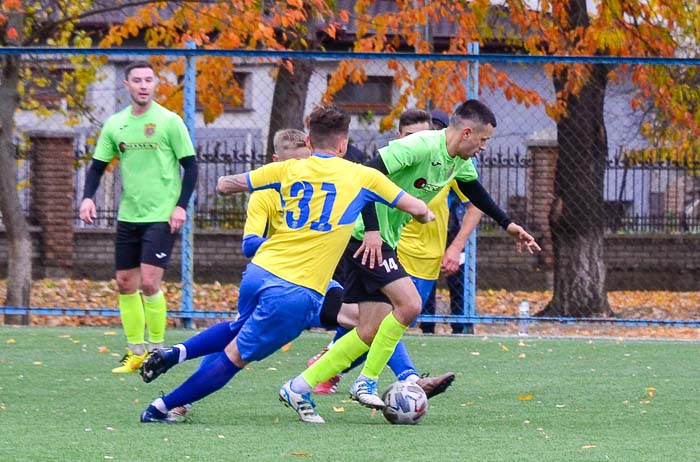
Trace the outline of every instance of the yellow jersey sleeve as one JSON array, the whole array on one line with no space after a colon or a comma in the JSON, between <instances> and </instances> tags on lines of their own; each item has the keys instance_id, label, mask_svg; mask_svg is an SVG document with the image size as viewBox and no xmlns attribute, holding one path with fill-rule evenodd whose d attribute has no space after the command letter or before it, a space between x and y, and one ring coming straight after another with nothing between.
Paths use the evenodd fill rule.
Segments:
<instances>
[{"instance_id":1,"label":"yellow jersey sleeve","mask_svg":"<svg viewBox=\"0 0 700 462\"><path fill-rule=\"evenodd\" d=\"M246 220L243 232L243 236L255 235L260 237L269 238L280 225L282 212L281 199L278 192L272 189L268 189L254 192L250 197L247 208L246 215Z\"/></svg>"}]
</instances>

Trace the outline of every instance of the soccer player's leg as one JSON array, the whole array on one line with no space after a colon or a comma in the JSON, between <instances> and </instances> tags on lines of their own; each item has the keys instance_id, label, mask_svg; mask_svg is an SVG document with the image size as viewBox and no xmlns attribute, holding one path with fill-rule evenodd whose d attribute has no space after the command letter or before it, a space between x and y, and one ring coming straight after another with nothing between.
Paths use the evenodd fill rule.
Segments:
<instances>
[{"instance_id":1,"label":"soccer player's leg","mask_svg":"<svg viewBox=\"0 0 700 462\"><path fill-rule=\"evenodd\" d=\"M183 342L170 347L155 350L146 358L141 367L141 376L145 383L151 382L179 363L207 355L218 354L235 338L236 322L222 322L212 326ZM204 367L200 363L200 368Z\"/></svg>"},{"instance_id":2,"label":"soccer player's leg","mask_svg":"<svg viewBox=\"0 0 700 462\"><path fill-rule=\"evenodd\" d=\"M145 325L143 302L139 291L140 275L140 253L141 245L140 241L142 228L137 224L118 222L115 244L115 255L116 277L119 295L119 303L120 317L127 342L127 352L121 360L121 365L111 370L115 373L132 373L137 371L148 354L146 350L144 333Z\"/></svg>"},{"instance_id":3,"label":"soccer player's leg","mask_svg":"<svg viewBox=\"0 0 700 462\"><path fill-rule=\"evenodd\" d=\"M311 366L322 357L335 342L358 324L358 306L355 304L345 304L342 302L343 288L335 280L331 280L325 295L323 301L318 318L318 326L328 329L336 328L336 332L332 341L319 352L307 361L307 367ZM317 394L333 394L337 392L337 386L341 379L341 373L335 375L328 380L320 383L314 387L313 392ZM314 320L313 327L317 326Z\"/></svg>"},{"instance_id":4,"label":"soccer player's leg","mask_svg":"<svg viewBox=\"0 0 700 462\"><path fill-rule=\"evenodd\" d=\"M424 314L428 314L435 315L435 305L432 301L435 293L436 281L416 277L411 275L410 277L416 288L421 298L422 312ZM434 333L435 323L422 321L420 325L421 330L425 333Z\"/></svg>"},{"instance_id":5,"label":"soccer player's leg","mask_svg":"<svg viewBox=\"0 0 700 462\"><path fill-rule=\"evenodd\" d=\"M167 348L159 349L153 352L144 363L141 369L141 376L146 383L152 381L175 365L184 361L215 353L222 352L237 334L253 312L259 301L260 291L264 285L266 272L255 265L249 264L244 273L239 290L238 307L239 316L235 321L219 323L192 337L180 344Z\"/></svg>"},{"instance_id":6,"label":"soccer player's leg","mask_svg":"<svg viewBox=\"0 0 700 462\"><path fill-rule=\"evenodd\" d=\"M322 297L313 290L280 280L279 284L265 290L261 296L259 304L250 319L242 329L237 338L237 345L243 359L248 362L262 360L296 338L308 327L319 310L322 302ZM288 407L292 408L303 422L314 423L324 423L324 419L316 412L315 404L308 392L300 393L293 389L290 380L279 389L279 400Z\"/></svg>"},{"instance_id":7,"label":"soccer player's leg","mask_svg":"<svg viewBox=\"0 0 700 462\"><path fill-rule=\"evenodd\" d=\"M370 345L367 355L362 355L369 359L369 354L372 350L378 329L382 321L392 309L391 305L382 301L366 301L360 303L360 322L358 328L359 337L365 342ZM381 399L378 394L378 378L379 374L366 374L366 362L362 372L352 385L350 391L350 398L365 406L376 409L381 409L385 407L385 403ZM386 365L387 356L384 364Z\"/></svg>"},{"instance_id":8,"label":"soccer player's leg","mask_svg":"<svg viewBox=\"0 0 700 462\"><path fill-rule=\"evenodd\" d=\"M167 322L167 306L165 297L161 289L162 279L170 259L176 238L176 234L171 233L168 222L147 224L141 240L141 288L143 293L145 317L149 336L149 352L163 347Z\"/></svg>"}]
</instances>

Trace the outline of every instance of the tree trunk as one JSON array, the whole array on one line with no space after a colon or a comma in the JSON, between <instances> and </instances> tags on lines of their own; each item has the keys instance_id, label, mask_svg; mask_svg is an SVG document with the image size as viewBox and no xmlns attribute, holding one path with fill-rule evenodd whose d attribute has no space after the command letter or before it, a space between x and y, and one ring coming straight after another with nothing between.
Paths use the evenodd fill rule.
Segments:
<instances>
[{"instance_id":1,"label":"tree trunk","mask_svg":"<svg viewBox=\"0 0 700 462\"><path fill-rule=\"evenodd\" d=\"M604 101L608 69L606 65L594 65L589 68L590 76L578 94L567 98L567 114L557 124L560 151L556 167L553 204L550 216L554 256L554 283L553 298L539 315L584 317L613 315L606 294L606 267L604 259L604 178L607 161L607 137L604 121ZM567 79L575 69L571 67L554 79L555 91L561 92Z\"/></svg>"},{"instance_id":2,"label":"tree trunk","mask_svg":"<svg viewBox=\"0 0 700 462\"><path fill-rule=\"evenodd\" d=\"M274 151L273 141L274 135L278 130L291 128L304 130L304 111L310 78L314 68L313 61L306 59L295 59L291 59L293 67L293 75L289 72L285 66L278 66L278 74L274 90L269 127L266 157L266 162L271 162Z\"/></svg>"},{"instance_id":3,"label":"tree trunk","mask_svg":"<svg viewBox=\"0 0 700 462\"><path fill-rule=\"evenodd\" d=\"M12 137L14 128L14 115L19 103L17 90L20 56L2 56L0 60L0 102L0 169L0 209L7 235L8 245L8 281L7 294L4 305L15 307L30 307L32 263L32 243L28 224L23 214L17 190L16 161ZM5 315L5 323L10 324L28 324L28 315Z\"/></svg>"}]
</instances>

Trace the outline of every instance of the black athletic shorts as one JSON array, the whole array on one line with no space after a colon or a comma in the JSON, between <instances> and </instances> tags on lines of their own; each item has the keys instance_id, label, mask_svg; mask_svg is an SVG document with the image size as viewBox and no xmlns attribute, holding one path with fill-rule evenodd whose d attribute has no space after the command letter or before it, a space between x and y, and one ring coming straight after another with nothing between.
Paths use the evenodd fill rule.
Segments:
<instances>
[{"instance_id":1,"label":"black athletic shorts","mask_svg":"<svg viewBox=\"0 0 700 462\"><path fill-rule=\"evenodd\" d=\"M376 301L389 303L389 299L381 292L381 288L394 281L409 276L399 262L394 249L384 243L382 249L383 263L371 269L367 266L362 265L362 256L352 258L358 248L362 245L361 241L351 238L341 259L342 270L344 278L344 288L343 301L347 303L356 303L366 301Z\"/></svg>"},{"instance_id":2,"label":"black athletic shorts","mask_svg":"<svg viewBox=\"0 0 700 462\"><path fill-rule=\"evenodd\" d=\"M115 262L117 270L125 270L139 267L142 262L159 267L166 268L170 259L176 238L179 234L170 232L170 227L167 222L147 223L132 223L119 221L117 225L115 248Z\"/></svg>"}]
</instances>

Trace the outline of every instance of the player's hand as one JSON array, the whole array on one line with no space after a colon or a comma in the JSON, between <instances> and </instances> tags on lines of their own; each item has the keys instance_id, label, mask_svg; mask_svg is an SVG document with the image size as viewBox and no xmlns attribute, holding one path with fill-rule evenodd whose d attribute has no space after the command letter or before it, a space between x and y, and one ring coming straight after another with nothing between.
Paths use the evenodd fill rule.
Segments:
<instances>
[{"instance_id":1,"label":"player's hand","mask_svg":"<svg viewBox=\"0 0 700 462\"><path fill-rule=\"evenodd\" d=\"M372 269L375 267L375 261L377 266L381 265L383 260L382 251L382 239L379 231L365 231L364 238L362 244L352 257L357 258L362 255L361 265L367 265L369 262L369 268Z\"/></svg>"},{"instance_id":2,"label":"player's hand","mask_svg":"<svg viewBox=\"0 0 700 462\"><path fill-rule=\"evenodd\" d=\"M186 210L180 206L176 206L174 209L168 222L170 226L170 230L171 234L179 232L182 228L186 220Z\"/></svg>"},{"instance_id":3,"label":"player's hand","mask_svg":"<svg viewBox=\"0 0 700 462\"><path fill-rule=\"evenodd\" d=\"M426 208L426 212L420 215L414 215L413 218L417 221L424 224L432 221L436 218L435 217L434 213L427 207Z\"/></svg>"},{"instance_id":4,"label":"player's hand","mask_svg":"<svg viewBox=\"0 0 700 462\"><path fill-rule=\"evenodd\" d=\"M95 204L93 200L89 198L85 198L81 203L79 211L79 218L84 222L89 224L93 223L94 218L96 218L96 208Z\"/></svg>"},{"instance_id":5,"label":"player's hand","mask_svg":"<svg viewBox=\"0 0 700 462\"><path fill-rule=\"evenodd\" d=\"M527 249L528 252L532 254L536 251L542 250L535 240L533 236L528 233L520 226L514 223L508 225L506 230L510 235L516 238L516 250L521 253L523 248Z\"/></svg>"},{"instance_id":6,"label":"player's hand","mask_svg":"<svg viewBox=\"0 0 700 462\"><path fill-rule=\"evenodd\" d=\"M446 250L443 256L441 267L441 271L444 275L449 276L457 273L459 269L461 251L458 249L453 249L450 245Z\"/></svg>"}]
</instances>

